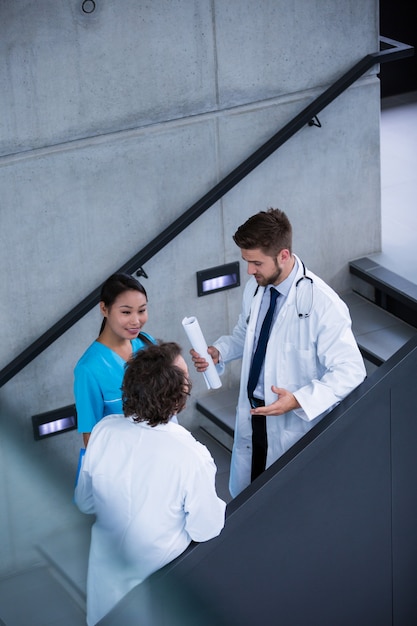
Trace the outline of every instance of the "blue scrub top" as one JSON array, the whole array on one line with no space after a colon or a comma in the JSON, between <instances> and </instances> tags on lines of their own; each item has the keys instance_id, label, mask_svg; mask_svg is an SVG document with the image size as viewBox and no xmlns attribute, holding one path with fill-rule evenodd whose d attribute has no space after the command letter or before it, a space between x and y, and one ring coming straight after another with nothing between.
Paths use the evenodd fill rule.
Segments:
<instances>
[{"instance_id":1,"label":"blue scrub top","mask_svg":"<svg viewBox=\"0 0 417 626\"><path fill-rule=\"evenodd\" d=\"M123 358L105 345L95 341L86 351L77 363L74 372L74 393L77 412L78 431L82 433L90 433L97 422L107 415L123 413L121 388L126 364ZM146 343L139 338L131 341L133 354L146 347ZM155 339L146 333L140 333L147 337L152 343L156 343Z\"/></svg>"}]
</instances>

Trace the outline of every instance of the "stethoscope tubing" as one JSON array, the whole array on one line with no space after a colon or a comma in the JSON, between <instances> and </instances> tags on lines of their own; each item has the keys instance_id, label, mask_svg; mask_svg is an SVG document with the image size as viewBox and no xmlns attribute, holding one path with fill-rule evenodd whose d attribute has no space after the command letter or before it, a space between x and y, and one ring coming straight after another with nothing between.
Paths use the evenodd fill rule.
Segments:
<instances>
[{"instance_id":1,"label":"stethoscope tubing","mask_svg":"<svg viewBox=\"0 0 417 626\"><path fill-rule=\"evenodd\" d=\"M309 276L306 275L306 268L304 262L300 259L302 265L303 271L303 275L297 280L295 284L296 294L295 301L296 299L296 309L297 315L300 319L304 319L308 318L311 314L313 306L313 279ZM307 280L311 286L311 304L308 312L304 313L300 313L298 306L298 288L300 284L303 280ZM258 293L259 285L258 285L254 293L253 298ZM248 325L250 318L250 312L247 318L246 322Z\"/></svg>"}]
</instances>

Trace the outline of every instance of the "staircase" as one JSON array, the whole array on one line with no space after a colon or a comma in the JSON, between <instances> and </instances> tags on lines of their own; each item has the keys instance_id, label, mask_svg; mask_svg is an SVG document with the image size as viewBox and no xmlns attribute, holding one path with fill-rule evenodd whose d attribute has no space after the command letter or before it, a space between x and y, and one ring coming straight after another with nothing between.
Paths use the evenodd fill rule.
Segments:
<instances>
[{"instance_id":1,"label":"staircase","mask_svg":"<svg viewBox=\"0 0 417 626\"><path fill-rule=\"evenodd\" d=\"M26 623L27 607L31 606L32 626L85 624L85 594L91 518L82 516L80 526L65 533L64 529L50 536L38 547L43 563L33 569L0 582L0 623L15 626ZM353 291L341 296L350 308L353 331L365 361L368 376L392 356L417 333L417 286L380 265L370 256L350 262ZM210 392L195 404L200 416L200 426L192 434L209 449L218 468L216 482L219 496L229 503L228 481L238 390L237 386ZM16 589L20 594L20 604L15 597Z\"/></svg>"}]
</instances>

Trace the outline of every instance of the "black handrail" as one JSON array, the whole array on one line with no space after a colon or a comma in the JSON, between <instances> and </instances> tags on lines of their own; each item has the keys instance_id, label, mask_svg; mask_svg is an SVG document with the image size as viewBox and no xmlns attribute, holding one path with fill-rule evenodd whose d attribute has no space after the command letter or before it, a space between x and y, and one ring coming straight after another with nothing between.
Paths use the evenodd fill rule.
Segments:
<instances>
[{"instance_id":1,"label":"black handrail","mask_svg":"<svg viewBox=\"0 0 417 626\"><path fill-rule=\"evenodd\" d=\"M357 63L308 106L201 198L117 271L132 273L155 255L230 190L304 126L312 121L318 113L322 110L374 65L413 56L415 50L412 46L380 36L380 51L367 55ZM13 377L94 307L99 301L101 287L98 287L75 307L0 371L0 388Z\"/></svg>"}]
</instances>

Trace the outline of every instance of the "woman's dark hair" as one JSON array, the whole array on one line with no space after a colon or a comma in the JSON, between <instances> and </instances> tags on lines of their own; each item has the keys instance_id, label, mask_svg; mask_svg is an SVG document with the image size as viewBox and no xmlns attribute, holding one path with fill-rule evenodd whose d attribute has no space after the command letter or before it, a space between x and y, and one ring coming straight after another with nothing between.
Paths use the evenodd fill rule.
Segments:
<instances>
[{"instance_id":1,"label":"woman's dark hair","mask_svg":"<svg viewBox=\"0 0 417 626\"><path fill-rule=\"evenodd\" d=\"M111 308L114 302L119 295L127 291L135 290L143 294L147 301L147 294L145 289L142 284L130 275L122 273L117 273L112 275L106 280L102 286L100 297L100 301L104 303L107 308ZM107 320L104 317L100 330L100 335L103 331Z\"/></svg>"},{"instance_id":2,"label":"woman's dark hair","mask_svg":"<svg viewBox=\"0 0 417 626\"><path fill-rule=\"evenodd\" d=\"M288 218L284 212L278 209L271 208L266 211L262 211L252 216L242 225L238 229L234 235L233 239L240 249L261 249L265 255L276 257L282 249L287 249L292 253L292 227Z\"/></svg>"},{"instance_id":3,"label":"woman's dark hair","mask_svg":"<svg viewBox=\"0 0 417 626\"><path fill-rule=\"evenodd\" d=\"M191 389L191 382L185 375L183 369L173 364L177 357L181 355L181 348L176 342L165 342L140 350L127 364L122 385L122 391L123 411L126 416L133 416L135 422L146 422L152 426L168 422L172 415L178 413L185 407L186 401Z\"/></svg>"}]
</instances>

